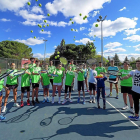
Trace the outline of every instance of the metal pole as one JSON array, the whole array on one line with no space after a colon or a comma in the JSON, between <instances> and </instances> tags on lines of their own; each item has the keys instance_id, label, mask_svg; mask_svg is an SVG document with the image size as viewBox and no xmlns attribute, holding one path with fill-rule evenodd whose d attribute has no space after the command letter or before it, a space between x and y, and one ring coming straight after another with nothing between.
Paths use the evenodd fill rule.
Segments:
<instances>
[{"instance_id":1,"label":"metal pole","mask_svg":"<svg viewBox=\"0 0 140 140\"><path fill-rule=\"evenodd\" d=\"M102 22L104 21L101 21L101 61L103 65L103 35L102 26Z\"/></svg>"},{"instance_id":2,"label":"metal pole","mask_svg":"<svg viewBox=\"0 0 140 140\"><path fill-rule=\"evenodd\" d=\"M45 49L44 56L44 60L45 62L45 58L46 48L46 40L45 42Z\"/></svg>"}]
</instances>

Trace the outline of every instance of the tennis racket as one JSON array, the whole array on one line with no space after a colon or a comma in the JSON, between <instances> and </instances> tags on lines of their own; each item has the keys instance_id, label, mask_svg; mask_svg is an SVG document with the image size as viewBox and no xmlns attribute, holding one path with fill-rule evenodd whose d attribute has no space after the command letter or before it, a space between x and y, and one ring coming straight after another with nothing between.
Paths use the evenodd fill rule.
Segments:
<instances>
[{"instance_id":1,"label":"tennis racket","mask_svg":"<svg viewBox=\"0 0 140 140\"><path fill-rule=\"evenodd\" d=\"M88 59L87 62L90 66L91 65L97 62L97 59L93 58L92 59Z\"/></svg>"},{"instance_id":2,"label":"tennis racket","mask_svg":"<svg viewBox=\"0 0 140 140\"><path fill-rule=\"evenodd\" d=\"M116 81L108 80L107 82L116 84L118 82Z\"/></svg>"},{"instance_id":3,"label":"tennis racket","mask_svg":"<svg viewBox=\"0 0 140 140\"><path fill-rule=\"evenodd\" d=\"M118 71L109 71L106 73L105 74L116 76L120 78L121 80L122 73Z\"/></svg>"},{"instance_id":4,"label":"tennis racket","mask_svg":"<svg viewBox=\"0 0 140 140\"><path fill-rule=\"evenodd\" d=\"M69 64L68 63L67 59L64 57L60 57L60 61L64 66L65 68L65 65Z\"/></svg>"},{"instance_id":5,"label":"tennis racket","mask_svg":"<svg viewBox=\"0 0 140 140\"><path fill-rule=\"evenodd\" d=\"M4 73L0 76L0 80L6 77L11 74L14 70L10 70L10 71Z\"/></svg>"}]
</instances>

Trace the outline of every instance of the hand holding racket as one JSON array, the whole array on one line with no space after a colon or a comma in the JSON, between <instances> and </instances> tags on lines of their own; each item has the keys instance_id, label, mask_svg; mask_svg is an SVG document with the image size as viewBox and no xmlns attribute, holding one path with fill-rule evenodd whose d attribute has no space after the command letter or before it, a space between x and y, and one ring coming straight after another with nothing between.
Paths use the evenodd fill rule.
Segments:
<instances>
[{"instance_id":1,"label":"hand holding racket","mask_svg":"<svg viewBox=\"0 0 140 140\"><path fill-rule=\"evenodd\" d=\"M10 70L10 71L4 73L0 76L0 80L10 75L14 70Z\"/></svg>"}]
</instances>

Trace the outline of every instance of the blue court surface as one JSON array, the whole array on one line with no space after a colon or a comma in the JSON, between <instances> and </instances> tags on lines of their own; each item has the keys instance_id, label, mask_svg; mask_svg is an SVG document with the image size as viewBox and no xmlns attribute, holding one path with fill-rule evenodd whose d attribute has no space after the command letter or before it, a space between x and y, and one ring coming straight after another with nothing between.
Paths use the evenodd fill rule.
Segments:
<instances>
[{"instance_id":1,"label":"blue court surface","mask_svg":"<svg viewBox=\"0 0 140 140\"><path fill-rule=\"evenodd\" d=\"M140 132L139 128L140 124L140 121L134 122L127 119L127 116L132 115L128 109L124 111L120 109L124 106L122 94L119 95L119 99L115 99L115 91L113 91L114 97L106 98L107 100L106 106L106 110L102 110L103 102L101 98L100 101L101 109L97 109L97 104L89 103L89 94L90 93L86 92L86 105L82 105L82 99L80 103L77 103L78 92L72 92L72 97L73 103L68 102L64 105L58 104L58 96L55 97L55 104L48 103L42 104L43 103L37 104L36 103L35 107L26 105L26 101L27 99L25 94L24 102L25 106L23 108L19 108L13 107L13 97L11 93L8 100L7 110L5 114L6 120L0 122L0 140L86 140L84 139L91 140L104 140L108 139L117 140L133 140L140 139ZM43 92L39 92L39 100L42 101L43 99ZM17 102L20 103L20 93L18 90L18 98ZM107 96L109 93L109 88L106 88ZM63 91L61 99L63 102L64 96ZM50 96L52 92L50 89ZM50 99L51 102L51 96Z\"/></svg>"}]
</instances>

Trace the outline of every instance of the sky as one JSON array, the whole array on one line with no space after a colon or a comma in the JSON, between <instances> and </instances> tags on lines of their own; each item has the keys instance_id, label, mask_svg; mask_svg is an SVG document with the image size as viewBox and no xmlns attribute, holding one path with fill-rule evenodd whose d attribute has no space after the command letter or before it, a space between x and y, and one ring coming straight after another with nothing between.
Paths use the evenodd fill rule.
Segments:
<instances>
[{"instance_id":1,"label":"sky","mask_svg":"<svg viewBox=\"0 0 140 140\"><path fill-rule=\"evenodd\" d=\"M101 54L101 22L96 22L100 15L104 18L107 14L107 18L103 22L103 53L106 58L109 56L112 58L116 52L119 56L120 60L123 61L126 56L129 58L133 57L137 58L140 57L140 9L139 11L140 0L76 0L19 0L0 0L0 42L6 40L16 41L24 43L30 47L31 47L34 55L34 57L42 58L44 57L45 43L43 39L49 40L46 43L46 57L50 57L54 52L56 46L60 45L61 40L64 39L66 44L74 44L78 45L87 43L87 41L94 42L96 48L97 54ZM37 24L45 25L49 24L49 26L39 28ZM86 15L87 17L84 21L83 18ZM99 25L98 27L95 27L95 23ZM38 7L41 2L42 7ZM76 31L71 31L71 29L76 29ZM26 3L31 2L30 6ZM49 12L50 16L46 16ZM47 23L43 22L47 19ZM45 29L42 33L41 29ZM30 33L32 29L33 33ZM79 15L81 12L82 16ZM71 23L73 20L74 24ZM75 35L75 40L73 39ZM72 21L69 19L72 18ZM96 37L93 36L96 35ZM33 38L36 37L36 39Z\"/></svg>"}]
</instances>

